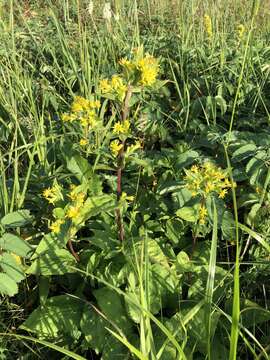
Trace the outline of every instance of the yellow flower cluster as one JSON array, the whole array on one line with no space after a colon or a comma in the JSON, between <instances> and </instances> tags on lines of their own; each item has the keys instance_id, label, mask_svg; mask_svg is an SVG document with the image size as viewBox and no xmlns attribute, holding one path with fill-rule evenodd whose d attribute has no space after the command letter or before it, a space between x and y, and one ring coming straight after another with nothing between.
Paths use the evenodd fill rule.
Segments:
<instances>
[{"instance_id":1,"label":"yellow flower cluster","mask_svg":"<svg viewBox=\"0 0 270 360\"><path fill-rule=\"evenodd\" d=\"M80 140L79 144L83 147L87 145L89 144L87 143L89 143L87 139L83 138L81 139Z\"/></svg>"},{"instance_id":2,"label":"yellow flower cluster","mask_svg":"<svg viewBox=\"0 0 270 360\"><path fill-rule=\"evenodd\" d=\"M117 139L115 140L113 140L110 145L110 149L114 157L118 156L119 152L123 147L123 144Z\"/></svg>"},{"instance_id":3,"label":"yellow flower cluster","mask_svg":"<svg viewBox=\"0 0 270 360\"><path fill-rule=\"evenodd\" d=\"M200 208L199 209L199 224L204 225L206 220L207 215L208 213L206 208L205 205L201 204Z\"/></svg>"},{"instance_id":4,"label":"yellow flower cluster","mask_svg":"<svg viewBox=\"0 0 270 360\"><path fill-rule=\"evenodd\" d=\"M89 100L79 96L76 96L71 106L71 113L66 113L62 114L62 117L61 117L64 122L72 122L75 120L79 120L81 124L84 128L89 126L94 127L97 123L98 118L97 111L101 106L101 104L99 100Z\"/></svg>"},{"instance_id":5,"label":"yellow flower cluster","mask_svg":"<svg viewBox=\"0 0 270 360\"><path fill-rule=\"evenodd\" d=\"M126 58L123 58L119 60L119 64L123 67L128 71L133 71L136 67L134 63L134 62L131 61Z\"/></svg>"},{"instance_id":6,"label":"yellow flower cluster","mask_svg":"<svg viewBox=\"0 0 270 360\"><path fill-rule=\"evenodd\" d=\"M63 216L61 219L57 219L48 227L53 233L57 234L61 232L61 225L65 223L65 218L70 219L73 221L76 221L76 219L81 213L81 209L85 202L86 196L86 192L82 190L81 186L70 185L70 191L67 195L70 201L65 208ZM63 197L60 186L57 184L50 188L43 190L43 195L49 202L54 204L59 199L60 195L63 201Z\"/></svg>"},{"instance_id":7,"label":"yellow flower cluster","mask_svg":"<svg viewBox=\"0 0 270 360\"><path fill-rule=\"evenodd\" d=\"M79 96L76 96L73 102L71 107L71 111L75 113L81 112L94 110L95 109L99 109L101 105L100 101L96 100L97 101L89 100Z\"/></svg>"},{"instance_id":8,"label":"yellow flower cluster","mask_svg":"<svg viewBox=\"0 0 270 360\"><path fill-rule=\"evenodd\" d=\"M238 36L239 40L241 40L244 34L245 30L245 26L243 24L239 24L237 28Z\"/></svg>"},{"instance_id":9,"label":"yellow flower cluster","mask_svg":"<svg viewBox=\"0 0 270 360\"><path fill-rule=\"evenodd\" d=\"M144 86L150 86L154 84L156 80L159 71L159 67L158 60L148 54L142 59L138 61L138 66L137 64L138 69L140 72L141 76L140 83Z\"/></svg>"},{"instance_id":10,"label":"yellow flower cluster","mask_svg":"<svg viewBox=\"0 0 270 360\"><path fill-rule=\"evenodd\" d=\"M112 80L106 79L101 80L99 84L99 88L102 94L115 94L120 101L124 100L127 89L127 86L121 76L117 75L113 75L111 79Z\"/></svg>"},{"instance_id":11,"label":"yellow flower cluster","mask_svg":"<svg viewBox=\"0 0 270 360\"><path fill-rule=\"evenodd\" d=\"M69 205L66 213L66 217L72 219L73 219L79 216L80 214L80 209L83 205L86 197L86 193L82 191L81 191L80 187L73 185L71 186L71 190L68 196L71 200L72 202L73 203Z\"/></svg>"},{"instance_id":12,"label":"yellow flower cluster","mask_svg":"<svg viewBox=\"0 0 270 360\"><path fill-rule=\"evenodd\" d=\"M186 188L191 191L192 196L196 196L199 195L205 198L211 193L218 193L219 198L223 198L227 195L228 189L232 186L225 171L217 167L211 162L206 162L201 166L193 165L190 170L186 170L185 183L186 181ZM237 186L234 182L233 186Z\"/></svg>"},{"instance_id":13,"label":"yellow flower cluster","mask_svg":"<svg viewBox=\"0 0 270 360\"><path fill-rule=\"evenodd\" d=\"M62 195L61 188L58 184L53 185L53 186L46 189L42 192L43 197L50 203L53 204L55 204L55 202L61 199L62 199Z\"/></svg>"},{"instance_id":14,"label":"yellow flower cluster","mask_svg":"<svg viewBox=\"0 0 270 360\"><path fill-rule=\"evenodd\" d=\"M61 229L61 225L64 224L64 220L62 219L58 219L50 225L49 228L52 232L56 234L60 233Z\"/></svg>"},{"instance_id":15,"label":"yellow flower cluster","mask_svg":"<svg viewBox=\"0 0 270 360\"><path fill-rule=\"evenodd\" d=\"M100 81L99 86L101 93L106 94L110 94L117 95L117 98L121 101L123 101L125 97L128 88L127 84L147 86L152 86L156 81L159 71L159 65L158 60L149 54L143 55L143 48L141 47L134 51L134 60L129 60L125 58L120 59L119 62L123 69L122 75L113 75L111 79L104 79Z\"/></svg>"},{"instance_id":16,"label":"yellow flower cluster","mask_svg":"<svg viewBox=\"0 0 270 360\"><path fill-rule=\"evenodd\" d=\"M159 65L158 60L149 54L146 54L145 57L137 56L141 51L137 51L135 54L135 59L132 61L125 58L120 59L119 63L129 75L130 74L134 73L136 79L139 79L139 85L148 86L152 86L155 82L157 78L159 71Z\"/></svg>"},{"instance_id":17,"label":"yellow flower cluster","mask_svg":"<svg viewBox=\"0 0 270 360\"><path fill-rule=\"evenodd\" d=\"M120 122L115 123L113 129L113 133L116 134L127 134L129 132L130 126L130 122L127 118L127 120L124 120L122 123Z\"/></svg>"},{"instance_id":18,"label":"yellow flower cluster","mask_svg":"<svg viewBox=\"0 0 270 360\"><path fill-rule=\"evenodd\" d=\"M212 38L213 34L212 29L212 23L211 19L209 15L205 14L204 17L204 24L205 30L209 38Z\"/></svg>"}]
</instances>

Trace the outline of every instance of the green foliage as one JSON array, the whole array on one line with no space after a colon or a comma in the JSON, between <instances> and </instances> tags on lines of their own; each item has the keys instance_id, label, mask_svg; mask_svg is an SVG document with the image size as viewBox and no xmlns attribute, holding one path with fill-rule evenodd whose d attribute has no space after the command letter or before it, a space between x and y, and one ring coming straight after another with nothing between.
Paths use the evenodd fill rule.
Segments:
<instances>
[{"instance_id":1,"label":"green foliage","mask_svg":"<svg viewBox=\"0 0 270 360\"><path fill-rule=\"evenodd\" d=\"M3 295L13 296L18 293L18 284L25 279L25 270L21 258L29 258L32 251L31 246L19 236L11 233L4 232L0 238L0 279L1 277L0 286L0 294ZM28 224L31 220L30 212L27 210L22 210L10 213L5 215L0 222L4 229L10 229L14 227L19 227Z\"/></svg>"}]
</instances>

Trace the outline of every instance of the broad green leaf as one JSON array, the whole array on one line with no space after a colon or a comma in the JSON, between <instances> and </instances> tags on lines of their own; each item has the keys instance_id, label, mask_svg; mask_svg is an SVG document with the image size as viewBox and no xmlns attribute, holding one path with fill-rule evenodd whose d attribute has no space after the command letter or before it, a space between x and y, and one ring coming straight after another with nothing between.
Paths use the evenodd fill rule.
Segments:
<instances>
[{"instance_id":1,"label":"broad green leaf","mask_svg":"<svg viewBox=\"0 0 270 360\"><path fill-rule=\"evenodd\" d=\"M80 327L85 338L90 347L99 355L102 351L107 338L106 339L107 332L105 328L109 323L99 314L95 310L95 309L88 305L85 305L80 323Z\"/></svg>"},{"instance_id":2,"label":"broad green leaf","mask_svg":"<svg viewBox=\"0 0 270 360\"><path fill-rule=\"evenodd\" d=\"M102 354L102 359L106 360L115 359L124 360L126 357L128 352L122 344L110 335L106 327L110 326L110 322L106 320L102 314L97 310L93 307L87 305L84 308L82 316L80 323L80 327L89 347L94 350L98 354ZM117 319L119 316L117 313L116 315Z\"/></svg>"},{"instance_id":3,"label":"broad green leaf","mask_svg":"<svg viewBox=\"0 0 270 360\"><path fill-rule=\"evenodd\" d=\"M18 287L16 282L10 277L6 274L2 273L0 273L0 294L3 295L14 296L18 291Z\"/></svg>"},{"instance_id":4,"label":"broad green leaf","mask_svg":"<svg viewBox=\"0 0 270 360\"><path fill-rule=\"evenodd\" d=\"M172 220L168 220L166 224L166 235L169 240L173 243L173 245L179 246L181 244L181 240L184 235L186 230L185 225L181 219L170 219Z\"/></svg>"},{"instance_id":5,"label":"broad green leaf","mask_svg":"<svg viewBox=\"0 0 270 360\"><path fill-rule=\"evenodd\" d=\"M177 256L176 265L176 267L177 271L181 273L188 272L192 271L192 270L194 266L186 252L182 251L180 251Z\"/></svg>"},{"instance_id":6,"label":"broad green leaf","mask_svg":"<svg viewBox=\"0 0 270 360\"><path fill-rule=\"evenodd\" d=\"M209 267L206 265L201 266L196 266L193 270L193 274L195 279L189 289L188 294L189 299L196 300L201 300L205 293L206 285L209 271ZM216 266L213 297L213 302L225 295L227 287L231 285L232 279L232 275L227 271L221 267Z\"/></svg>"},{"instance_id":7,"label":"broad green leaf","mask_svg":"<svg viewBox=\"0 0 270 360\"><path fill-rule=\"evenodd\" d=\"M33 219L31 215L29 210L17 210L19 211L12 212L4 216L0 221L2 226L6 228L20 227L28 224L32 222Z\"/></svg>"},{"instance_id":8,"label":"broad green leaf","mask_svg":"<svg viewBox=\"0 0 270 360\"><path fill-rule=\"evenodd\" d=\"M222 234L226 240L233 241L235 240L235 221L232 214L228 211L226 210L223 215L222 220L221 226Z\"/></svg>"},{"instance_id":9,"label":"broad green leaf","mask_svg":"<svg viewBox=\"0 0 270 360\"><path fill-rule=\"evenodd\" d=\"M193 150L189 150L183 153L178 156L176 161L175 164L176 169L180 170L186 167L189 167L195 160L199 158L199 153Z\"/></svg>"},{"instance_id":10,"label":"broad green leaf","mask_svg":"<svg viewBox=\"0 0 270 360\"><path fill-rule=\"evenodd\" d=\"M153 239L149 239L147 244L148 248L148 256L151 263L157 263L167 268L168 269L169 267L168 260L166 256L163 252L161 248L158 243L154 240Z\"/></svg>"},{"instance_id":11,"label":"broad green leaf","mask_svg":"<svg viewBox=\"0 0 270 360\"><path fill-rule=\"evenodd\" d=\"M186 221L191 222L196 222L198 218L196 209L194 207L190 207L186 206L176 211L176 215Z\"/></svg>"},{"instance_id":12,"label":"broad green leaf","mask_svg":"<svg viewBox=\"0 0 270 360\"><path fill-rule=\"evenodd\" d=\"M7 233L5 233L0 239L0 247L4 250L9 251L17 255L25 258L29 257L33 250L27 242L18 236L13 234Z\"/></svg>"},{"instance_id":13,"label":"broad green leaf","mask_svg":"<svg viewBox=\"0 0 270 360\"><path fill-rule=\"evenodd\" d=\"M100 308L107 318L111 320L113 324L114 324L123 331L126 335L130 332L132 328L132 322L128 319L124 304L121 297L116 292L108 288L104 287L97 290L93 291L95 297Z\"/></svg>"},{"instance_id":14,"label":"broad green leaf","mask_svg":"<svg viewBox=\"0 0 270 360\"><path fill-rule=\"evenodd\" d=\"M117 204L113 195L108 195L104 194L106 195L94 196L88 198L80 209L80 215L75 218L74 224L78 226L78 225L82 224L87 220L92 217L97 215L101 212L110 211L116 208Z\"/></svg>"},{"instance_id":15,"label":"broad green leaf","mask_svg":"<svg viewBox=\"0 0 270 360\"><path fill-rule=\"evenodd\" d=\"M83 302L80 300L67 295L62 295L48 298L44 306L40 306L32 312L25 322L19 327L22 329L34 333L40 338L56 338L59 336L72 336L75 340L79 338L81 334L79 328L83 307Z\"/></svg>"},{"instance_id":16,"label":"broad green leaf","mask_svg":"<svg viewBox=\"0 0 270 360\"><path fill-rule=\"evenodd\" d=\"M252 226L254 222L255 218L257 214L261 208L261 204L259 203L255 203L257 204L253 204L249 213L248 214L247 219L246 221L249 226Z\"/></svg>"},{"instance_id":17,"label":"broad green leaf","mask_svg":"<svg viewBox=\"0 0 270 360\"><path fill-rule=\"evenodd\" d=\"M40 254L38 258L34 260L30 267L27 271L28 274L42 275L46 276L53 275L65 275L63 274L74 272L70 267L76 265L76 261L72 254L68 251L64 249L50 249L44 253Z\"/></svg>"},{"instance_id":18,"label":"broad green leaf","mask_svg":"<svg viewBox=\"0 0 270 360\"><path fill-rule=\"evenodd\" d=\"M232 156L232 159L236 161L241 161L254 155L255 150L256 152L257 147L256 145L251 143L252 144L246 144L242 146L235 151L234 152Z\"/></svg>"},{"instance_id":19,"label":"broad green leaf","mask_svg":"<svg viewBox=\"0 0 270 360\"><path fill-rule=\"evenodd\" d=\"M1 256L0 257L0 266L5 273L17 283L21 281L25 278L25 275L21 267L20 263L17 262L15 257L11 254L7 253L5 253Z\"/></svg>"},{"instance_id":20,"label":"broad green leaf","mask_svg":"<svg viewBox=\"0 0 270 360\"><path fill-rule=\"evenodd\" d=\"M267 155L265 151L260 151L249 161L246 167L246 171L249 178L250 184L254 185L260 181L262 176L266 171L265 160L267 157Z\"/></svg>"},{"instance_id":21,"label":"broad green leaf","mask_svg":"<svg viewBox=\"0 0 270 360\"><path fill-rule=\"evenodd\" d=\"M93 173L92 169L90 165L87 160L78 154L76 154L70 157L66 157L66 160L67 168L79 181L81 183L89 181Z\"/></svg>"}]
</instances>

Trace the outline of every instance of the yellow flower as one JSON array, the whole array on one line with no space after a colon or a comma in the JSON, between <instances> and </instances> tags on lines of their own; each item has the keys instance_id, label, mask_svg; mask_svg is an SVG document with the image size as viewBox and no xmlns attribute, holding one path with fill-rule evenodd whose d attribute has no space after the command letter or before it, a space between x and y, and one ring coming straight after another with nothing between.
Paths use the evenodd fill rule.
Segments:
<instances>
[{"instance_id":1,"label":"yellow flower","mask_svg":"<svg viewBox=\"0 0 270 360\"><path fill-rule=\"evenodd\" d=\"M117 93L119 99L122 100L124 99L126 91L127 91L127 87L124 83L122 78L118 75L113 75L111 81L111 86L113 90Z\"/></svg>"},{"instance_id":2,"label":"yellow flower","mask_svg":"<svg viewBox=\"0 0 270 360\"><path fill-rule=\"evenodd\" d=\"M80 120L80 122L83 127L87 127L89 124L88 118L86 117L81 117Z\"/></svg>"},{"instance_id":3,"label":"yellow flower","mask_svg":"<svg viewBox=\"0 0 270 360\"><path fill-rule=\"evenodd\" d=\"M58 193L56 187L51 187L53 188L48 188L43 191L42 194L45 199L50 203L54 204L58 197Z\"/></svg>"},{"instance_id":4,"label":"yellow flower","mask_svg":"<svg viewBox=\"0 0 270 360\"><path fill-rule=\"evenodd\" d=\"M71 107L71 111L75 113L84 111L87 107L88 101L85 99L79 96L76 96L73 102Z\"/></svg>"},{"instance_id":5,"label":"yellow flower","mask_svg":"<svg viewBox=\"0 0 270 360\"><path fill-rule=\"evenodd\" d=\"M119 64L124 67L128 69L129 70L133 69L134 68L134 64L129 60L126 58L122 58L119 60Z\"/></svg>"},{"instance_id":6,"label":"yellow flower","mask_svg":"<svg viewBox=\"0 0 270 360\"><path fill-rule=\"evenodd\" d=\"M206 207L203 205L201 205L199 211L199 223L203 225L204 223L205 225L205 219L207 215L208 212L207 211Z\"/></svg>"},{"instance_id":7,"label":"yellow flower","mask_svg":"<svg viewBox=\"0 0 270 360\"><path fill-rule=\"evenodd\" d=\"M77 119L77 116L74 114L69 114L65 113L61 115L61 117L62 121L67 122L71 121L69 122L71 122Z\"/></svg>"},{"instance_id":8,"label":"yellow flower","mask_svg":"<svg viewBox=\"0 0 270 360\"><path fill-rule=\"evenodd\" d=\"M80 212L80 210L78 206L70 206L66 214L66 217L70 218L71 219L72 219L78 216Z\"/></svg>"},{"instance_id":9,"label":"yellow flower","mask_svg":"<svg viewBox=\"0 0 270 360\"><path fill-rule=\"evenodd\" d=\"M104 79L100 81L99 86L101 93L105 93L104 94L108 93L112 91L112 88L110 83L108 79Z\"/></svg>"},{"instance_id":10,"label":"yellow flower","mask_svg":"<svg viewBox=\"0 0 270 360\"><path fill-rule=\"evenodd\" d=\"M130 127L130 123L129 120L126 120L122 123L119 122L115 123L115 124L113 128L113 133L118 134L123 134L128 133Z\"/></svg>"},{"instance_id":11,"label":"yellow flower","mask_svg":"<svg viewBox=\"0 0 270 360\"><path fill-rule=\"evenodd\" d=\"M209 182L206 183L205 192L208 193L209 193L215 189L215 185L213 183Z\"/></svg>"},{"instance_id":12,"label":"yellow flower","mask_svg":"<svg viewBox=\"0 0 270 360\"><path fill-rule=\"evenodd\" d=\"M82 205L86 196L86 193L82 191L79 191L79 188L76 186L74 186L71 190L71 191L68 196L72 201L76 203L76 205Z\"/></svg>"},{"instance_id":13,"label":"yellow flower","mask_svg":"<svg viewBox=\"0 0 270 360\"><path fill-rule=\"evenodd\" d=\"M61 230L61 226L64 222L64 220L60 219L57 220L50 225L49 228L52 232L58 234Z\"/></svg>"},{"instance_id":14,"label":"yellow flower","mask_svg":"<svg viewBox=\"0 0 270 360\"><path fill-rule=\"evenodd\" d=\"M223 183L222 187L229 187L227 188L231 187L231 183L228 178L225 178L224 182Z\"/></svg>"},{"instance_id":15,"label":"yellow flower","mask_svg":"<svg viewBox=\"0 0 270 360\"><path fill-rule=\"evenodd\" d=\"M135 197L131 195L129 196L128 197L127 193L123 192L122 191L121 200L130 201L130 202L134 201L134 199Z\"/></svg>"},{"instance_id":16,"label":"yellow flower","mask_svg":"<svg viewBox=\"0 0 270 360\"><path fill-rule=\"evenodd\" d=\"M123 145L123 144L120 143L119 140L115 140L111 142L110 147L111 151L113 155L114 156L116 157L121 149L122 149Z\"/></svg>"},{"instance_id":17,"label":"yellow flower","mask_svg":"<svg viewBox=\"0 0 270 360\"><path fill-rule=\"evenodd\" d=\"M127 118L126 121L125 119L122 125L124 132L124 133L128 133L128 132L130 128L130 122Z\"/></svg>"},{"instance_id":18,"label":"yellow flower","mask_svg":"<svg viewBox=\"0 0 270 360\"><path fill-rule=\"evenodd\" d=\"M227 193L229 191L226 189L222 189L220 193L219 194L219 198L222 198L223 199Z\"/></svg>"},{"instance_id":19,"label":"yellow flower","mask_svg":"<svg viewBox=\"0 0 270 360\"><path fill-rule=\"evenodd\" d=\"M113 133L118 134L124 133L124 129L121 123L120 122L116 122L118 123L115 123L113 129Z\"/></svg>"},{"instance_id":20,"label":"yellow flower","mask_svg":"<svg viewBox=\"0 0 270 360\"><path fill-rule=\"evenodd\" d=\"M206 14L205 16L204 14L204 24L205 30L209 38L212 38L213 33L212 30L212 22L210 16Z\"/></svg>"},{"instance_id":21,"label":"yellow flower","mask_svg":"<svg viewBox=\"0 0 270 360\"><path fill-rule=\"evenodd\" d=\"M64 122L68 122L70 119L70 115L66 113L65 113L61 115L61 117Z\"/></svg>"},{"instance_id":22,"label":"yellow flower","mask_svg":"<svg viewBox=\"0 0 270 360\"><path fill-rule=\"evenodd\" d=\"M239 24L237 28L238 36L239 40L241 40L245 31L245 26L243 24Z\"/></svg>"},{"instance_id":23,"label":"yellow flower","mask_svg":"<svg viewBox=\"0 0 270 360\"><path fill-rule=\"evenodd\" d=\"M199 167L197 165L193 165L191 168L191 170L192 172L197 174L199 171Z\"/></svg>"},{"instance_id":24,"label":"yellow flower","mask_svg":"<svg viewBox=\"0 0 270 360\"><path fill-rule=\"evenodd\" d=\"M141 76L140 83L145 86L149 86L153 85L156 80L159 71L159 67L158 60L153 57L149 55L145 55L147 56L138 61L138 69L141 73Z\"/></svg>"},{"instance_id":25,"label":"yellow flower","mask_svg":"<svg viewBox=\"0 0 270 360\"><path fill-rule=\"evenodd\" d=\"M88 140L83 138L82 138L79 143L81 147L82 146L86 146L88 144Z\"/></svg>"}]
</instances>

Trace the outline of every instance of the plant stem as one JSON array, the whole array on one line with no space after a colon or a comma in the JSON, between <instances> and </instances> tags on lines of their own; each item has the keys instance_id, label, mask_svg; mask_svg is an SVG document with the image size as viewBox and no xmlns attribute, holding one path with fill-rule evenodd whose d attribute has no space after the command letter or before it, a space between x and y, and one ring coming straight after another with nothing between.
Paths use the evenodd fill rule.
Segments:
<instances>
[{"instance_id":1,"label":"plant stem","mask_svg":"<svg viewBox=\"0 0 270 360\"><path fill-rule=\"evenodd\" d=\"M122 147L118 155L117 176L117 201L119 202L120 199L122 194L122 173L124 165L124 161L125 151L124 153L125 140L123 140L122 143ZM127 119L129 112L129 103L132 93L132 88L129 84L128 89L124 100L121 117L121 121L123 122ZM120 208L116 209L116 220L118 228L119 239L122 243L124 240L124 229Z\"/></svg>"}]
</instances>

